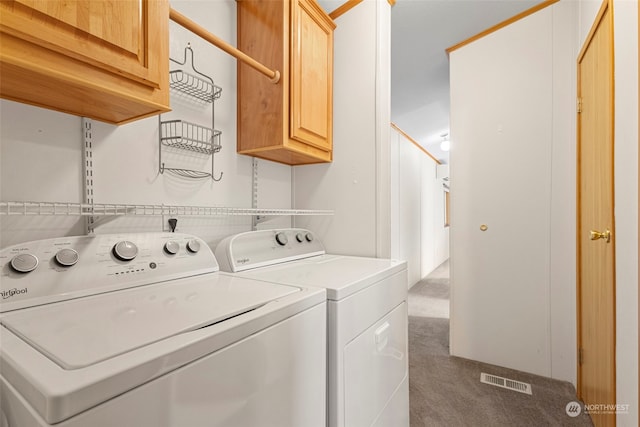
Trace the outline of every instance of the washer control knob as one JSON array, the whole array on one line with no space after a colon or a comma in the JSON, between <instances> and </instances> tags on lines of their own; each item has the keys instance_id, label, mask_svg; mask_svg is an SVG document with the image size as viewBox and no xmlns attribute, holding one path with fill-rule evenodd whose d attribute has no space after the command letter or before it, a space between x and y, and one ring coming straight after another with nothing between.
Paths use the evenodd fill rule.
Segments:
<instances>
[{"instance_id":1,"label":"washer control knob","mask_svg":"<svg viewBox=\"0 0 640 427\"><path fill-rule=\"evenodd\" d=\"M179 249L179 243L175 241L171 240L170 240L165 243L164 248L164 249L167 254L174 255L178 253Z\"/></svg>"},{"instance_id":2,"label":"washer control knob","mask_svg":"<svg viewBox=\"0 0 640 427\"><path fill-rule=\"evenodd\" d=\"M297 233L296 236L296 240L300 243L302 243L304 241L305 237L303 234L304 233Z\"/></svg>"},{"instance_id":3,"label":"washer control knob","mask_svg":"<svg viewBox=\"0 0 640 427\"><path fill-rule=\"evenodd\" d=\"M308 242L312 242L314 239L313 235L309 232L307 233L306 233L305 237Z\"/></svg>"},{"instance_id":4,"label":"washer control knob","mask_svg":"<svg viewBox=\"0 0 640 427\"><path fill-rule=\"evenodd\" d=\"M10 262L12 268L16 271L22 273L28 273L34 270L38 265L38 258L34 255L28 253L25 253L14 256Z\"/></svg>"},{"instance_id":5,"label":"washer control knob","mask_svg":"<svg viewBox=\"0 0 640 427\"><path fill-rule=\"evenodd\" d=\"M279 245L284 246L288 243L288 239L287 235L283 232L278 232L275 237L276 241Z\"/></svg>"},{"instance_id":6,"label":"washer control knob","mask_svg":"<svg viewBox=\"0 0 640 427\"><path fill-rule=\"evenodd\" d=\"M137 256L138 250L137 246L133 242L127 241L119 241L113 248L113 254L119 259L123 261L131 261Z\"/></svg>"},{"instance_id":7,"label":"washer control knob","mask_svg":"<svg viewBox=\"0 0 640 427\"><path fill-rule=\"evenodd\" d=\"M189 252L195 253L199 252L201 246L199 241L195 239L191 239L193 240L189 240L186 246Z\"/></svg>"},{"instance_id":8,"label":"washer control knob","mask_svg":"<svg viewBox=\"0 0 640 427\"><path fill-rule=\"evenodd\" d=\"M79 260L79 256L77 252L73 249L69 248L65 248L58 251L55 255L55 261L61 266L66 267L70 267L76 264Z\"/></svg>"}]
</instances>

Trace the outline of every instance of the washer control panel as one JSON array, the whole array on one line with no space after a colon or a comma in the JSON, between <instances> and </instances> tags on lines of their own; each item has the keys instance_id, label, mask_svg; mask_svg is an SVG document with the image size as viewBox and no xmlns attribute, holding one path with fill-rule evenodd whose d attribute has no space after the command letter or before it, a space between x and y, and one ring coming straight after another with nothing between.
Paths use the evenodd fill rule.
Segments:
<instances>
[{"instance_id":1,"label":"washer control panel","mask_svg":"<svg viewBox=\"0 0 640 427\"><path fill-rule=\"evenodd\" d=\"M322 244L311 231L303 229L279 229L277 230L261 230L237 234L226 238L217 245L215 252L216 257L220 265L220 270L230 272L237 272L303 258L324 254L325 250Z\"/></svg>"},{"instance_id":2,"label":"washer control panel","mask_svg":"<svg viewBox=\"0 0 640 427\"><path fill-rule=\"evenodd\" d=\"M177 233L129 233L57 238L23 243L0 250L0 312L8 311L63 300L158 282L218 271L218 264L209 246L202 240L192 235Z\"/></svg>"}]
</instances>

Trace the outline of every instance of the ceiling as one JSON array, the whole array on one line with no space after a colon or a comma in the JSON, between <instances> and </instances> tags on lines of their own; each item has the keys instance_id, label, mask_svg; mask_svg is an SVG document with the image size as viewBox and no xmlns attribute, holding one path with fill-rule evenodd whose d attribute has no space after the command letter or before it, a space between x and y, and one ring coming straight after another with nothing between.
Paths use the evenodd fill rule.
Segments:
<instances>
[{"instance_id":1,"label":"ceiling","mask_svg":"<svg viewBox=\"0 0 640 427\"><path fill-rule=\"evenodd\" d=\"M397 0L391 11L391 120L399 127L444 163L448 163L448 153L440 151L441 135L448 132L449 124L449 64L445 49L469 38L540 3L542 0ZM327 13L332 11L345 2L345 0L318 0Z\"/></svg>"}]
</instances>

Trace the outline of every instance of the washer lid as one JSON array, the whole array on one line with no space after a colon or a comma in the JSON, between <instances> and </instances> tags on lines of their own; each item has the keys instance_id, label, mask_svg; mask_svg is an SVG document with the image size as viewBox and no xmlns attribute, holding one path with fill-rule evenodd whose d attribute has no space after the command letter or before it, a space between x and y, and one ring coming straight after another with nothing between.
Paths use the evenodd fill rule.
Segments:
<instances>
[{"instance_id":1,"label":"washer lid","mask_svg":"<svg viewBox=\"0 0 640 427\"><path fill-rule=\"evenodd\" d=\"M64 369L71 370L86 367L172 336L219 323L257 308L271 301L301 290L294 287L249 281L234 281L227 277L212 274L203 276L198 280L186 279L58 303L15 312L1 318L0 323L12 331Z\"/></svg>"}]
</instances>

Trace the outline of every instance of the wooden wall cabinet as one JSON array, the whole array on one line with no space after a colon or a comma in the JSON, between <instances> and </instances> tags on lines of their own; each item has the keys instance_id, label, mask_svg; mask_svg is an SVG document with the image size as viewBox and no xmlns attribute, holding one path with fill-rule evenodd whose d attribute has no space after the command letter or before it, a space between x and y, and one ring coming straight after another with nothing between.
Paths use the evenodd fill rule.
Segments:
<instances>
[{"instance_id":1,"label":"wooden wall cabinet","mask_svg":"<svg viewBox=\"0 0 640 427\"><path fill-rule=\"evenodd\" d=\"M333 69L333 31L336 25L314 0L237 0L238 29L238 48L268 67L280 71L282 79L276 84L244 63L238 63L238 115L237 152L291 165L327 162L332 161Z\"/></svg>"},{"instance_id":2,"label":"wooden wall cabinet","mask_svg":"<svg viewBox=\"0 0 640 427\"><path fill-rule=\"evenodd\" d=\"M169 4L167 0L150 0L132 1L110 0L70 1L3 0L0 5L0 97L119 125L169 110L168 60L168 38Z\"/></svg>"}]
</instances>

